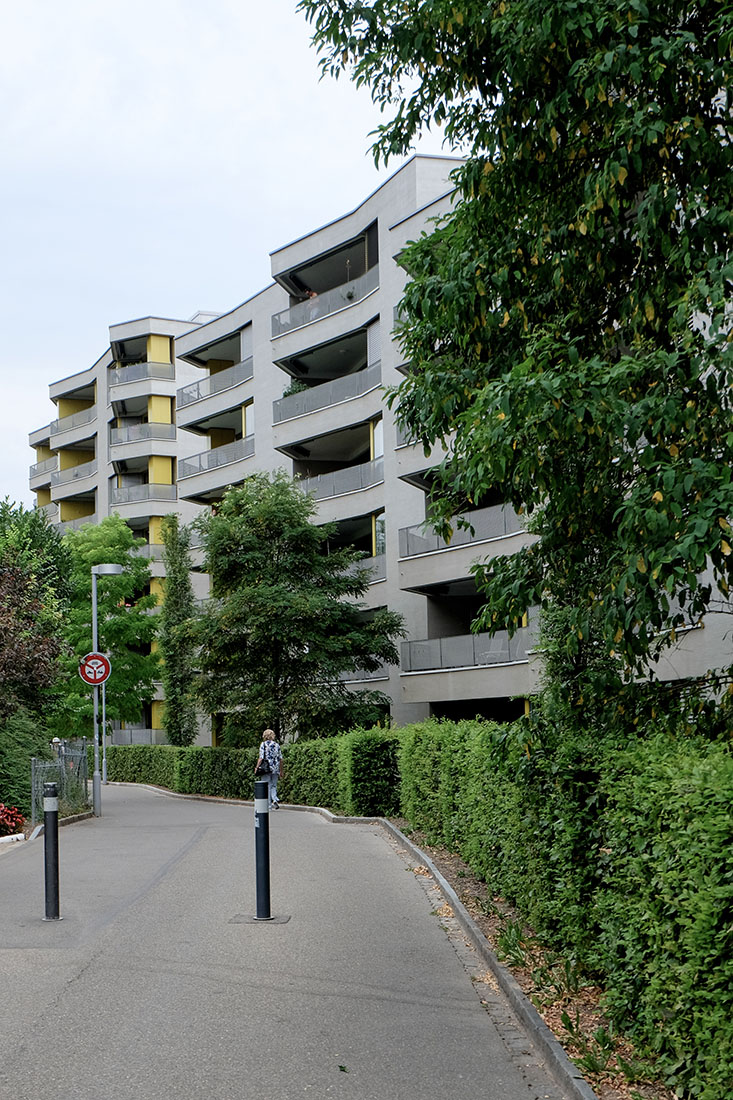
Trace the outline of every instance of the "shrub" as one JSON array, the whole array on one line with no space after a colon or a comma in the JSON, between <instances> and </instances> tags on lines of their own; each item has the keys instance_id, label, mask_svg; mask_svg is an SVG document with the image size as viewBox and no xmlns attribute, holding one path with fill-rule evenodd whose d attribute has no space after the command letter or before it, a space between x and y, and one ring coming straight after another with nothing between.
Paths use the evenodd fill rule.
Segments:
<instances>
[{"instance_id":1,"label":"shrub","mask_svg":"<svg viewBox=\"0 0 733 1100\"><path fill-rule=\"evenodd\" d=\"M339 797L340 808L345 815L374 816L392 815L398 812L400 799L399 772L397 760L398 738L391 732L377 727L367 730L355 730L336 739L338 759Z\"/></svg>"},{"instance_id":2,"label":"shrub","mask_svg":"<svg viewBox=\"0 0 733 1100\"><path fill-rule=\"evenodd\" d=\"M0 727L0 796L5 803L18 807L25 816L31 816L31 757L48 759L52 757L46 729L35 716L21 709L9 717Z\"/></svg>"},{"instance_id":3,"label":"shrub","mask_svg":"<svg viewBox=\"0 0 733 1100\"><path fill-rule=\"evenodd\" d=\"M716 1100L729 1093L733 1079L733 1044L731 922L733 911L733 760L726 746L692 742L671 744L668 737L657 737L616 756L604 781L607 798L605 815L607 862L605 880L595 899L596 917L600 928L598 965L605 974L611 1015L638 1041L660 1054L671 1078L702 1100Z\"/></svg>"}]
</instances>

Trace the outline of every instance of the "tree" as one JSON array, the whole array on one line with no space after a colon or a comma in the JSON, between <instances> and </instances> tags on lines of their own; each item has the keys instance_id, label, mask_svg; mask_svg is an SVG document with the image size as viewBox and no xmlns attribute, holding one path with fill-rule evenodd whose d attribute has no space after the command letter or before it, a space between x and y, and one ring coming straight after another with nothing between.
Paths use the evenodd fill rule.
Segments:
<instances>
[{"instance_id":1,"label":"tree","mask_svg":"<svg viewBox=\"0 0 733 1100\"><path fill-rule=\"evenodd\" d=\"M48 523L44 514L13 505L7 499L0 503L0 721L7 719L22 707L35 714L49 709L53 704L53 690L59 675L59 659L63 643L61 627L68 590L68 556L57 532Z\"/></svg>"},{"instance_id":2,"label":"tree","mask_svg":"<svg viewBox=\"0 0 733 1100\"><path fill-rule=\"evenodd\" d=\"M327 73L347 72L395 115L376 131L375 159L406 152L423 127L442 123L448 140L469 154L455 174L456 196L451 212L404 252L401 260L411 277L403 300L401 340L411 374L392 396L401 422L428 447L441 439L450 452L439 473L435 510L446 532L460 506L498 487L517 510L525 513L538 540L530 548L477 569L476 580L487 600L477 630L514 629L530 605L552 612L551 632L564 689L576 703L644 672L684 626L698 623L716 590L727 599L733 565L729 518L733 512L731 401L733 346L730 336L733 122L730 97L733 11L715 0L648 5L642 0L506 0L491 6L473 0L404 4L399 0L302 0Z\"/></svg>"},{"instance_id":3,"label":"tree","mask_svg":"<svg viewBox=\"0 0 733 1100\"><path fill-rule=\"evenodd\" d=\"M378 692L350 691L339 676L362 669L373 670L399 659L394 638L402 633L401 617L385 609L368 612L359 601L367 587L369 572L358 567L360 552L329 547L335 529L333 524L318 526L312 521L317 506L281 471L271 477L258 473L227 493L214 514L199 522L204 536L206 567L212 578L212 603L196 627L195 638L200 648L200 698L207 711L226 715L223 739L233 743L257 743L264 727L295 736L339 733L341 721L373 720L375 705L386 706L386 699Z\"/></svg>"},{"instance_id":4,"label":"tree","mask_svg":"<svg viewBox=\"0 0 733 1100\"><path fill-rule=\"evenodd\" d=\"M178 516L173 513L163 517L162 530L164 545L163 559L165 567L164 597L159 620L159 649L162 660L161 676L165 698L163 724L169 743L175 745L190 745L195 739L197 732L196 712L192 694L195 674L194 651L191 634L186 628L195 613L195 608L190 576L191 563L189 554L190 532L188 528L179 526Z\"/></svg>"},{"instance_id":5,"label":"tree","mask_svg":"<svg viewBox=\"0 0 733 1100\"><path fill-rule=\"evenodd\" d=\"M158 598L150 592L150 565L134 551L142 543L118 515L111 515L96 525L88 524L63 536L71 558L71 606L63 628L70 655L64 661L64 697L61 709L55 720L60 735L92 735L93 708L91 690L78 675L79 661L92 647L91 596L91 566L105 562L117 563L125 567L122 575L98 577L98 647L111 656L112 673L106 687L107 718L138 722L144 704L153 698L159 660L151 647L157 631L156 617L151 614Z\"/></svg>"}]
</instances>

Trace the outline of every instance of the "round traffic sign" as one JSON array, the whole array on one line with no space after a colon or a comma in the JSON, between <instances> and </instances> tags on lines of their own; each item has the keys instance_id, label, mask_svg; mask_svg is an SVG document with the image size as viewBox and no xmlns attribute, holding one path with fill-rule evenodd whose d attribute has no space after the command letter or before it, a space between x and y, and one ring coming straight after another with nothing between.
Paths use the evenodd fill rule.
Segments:
<instances>
[{"instance_id":1,"label":"round traffic sign","mask_svg":"<svg viewBox=\"0 0 733 1100\"><path fill-rule=\"evenodd\" d=\"M100 685L107 680L111 672L111 664L109 658L102 653L92 652L84 656L81 660L79 666L79 675L86 683L95 686Z\"/></svg>"}]
</instances>

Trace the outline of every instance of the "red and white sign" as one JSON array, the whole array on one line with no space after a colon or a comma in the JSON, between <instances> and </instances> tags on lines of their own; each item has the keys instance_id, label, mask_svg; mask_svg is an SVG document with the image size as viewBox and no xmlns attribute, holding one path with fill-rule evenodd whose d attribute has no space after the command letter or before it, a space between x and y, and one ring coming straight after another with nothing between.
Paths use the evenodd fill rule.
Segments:
<instances>
[{"instance_id":1,"label":"red and white sign","mask_svg":"<svg viewBox=\"0 0 733 1100\"><path fill-rule=\"evenodd\" d=\"M102 653L92 652L84 656L81 660L79 666L79 674L84 682L93 686L99 686L107 680L111 672L111 664L109 658Z\"/></svg>"}]
</instances>

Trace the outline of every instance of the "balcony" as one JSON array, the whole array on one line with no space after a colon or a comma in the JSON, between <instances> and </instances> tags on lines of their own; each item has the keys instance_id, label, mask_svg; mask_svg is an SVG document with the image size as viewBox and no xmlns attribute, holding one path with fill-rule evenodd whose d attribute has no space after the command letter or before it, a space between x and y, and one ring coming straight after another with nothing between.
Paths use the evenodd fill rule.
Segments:
<instances>
[{"instance_id":1,"label":"balcony","mask_svg":"<svg viewBox=\"0 0 733 1100\"><path fill-rule=\"evenodd\" d=\"M205 378L177 390L176 401L179 409L236 386L253 378L253 358L251 357L235 365L212 374Z\"/></svg>"},{"instance_id":2,"label":"balcony","mask_svg":"<svg viewBox=\"0 0 733 1100\"><path fill-rule=\"evenodd\" d=\"M29 472L29 479L32 481L37 478L41 478L45 475L50 475L58 468L58 455L54 455L31 466Z\"/></svg>"},{"instance_id":3,"label":"balcony","mask_svg":"<svg viewBox=\"0 0 733 1100\"><path fill-rule=\"evenodd\" d=\"M109 387L139 381L158 379L175 380L175 364L165 363L143 362L131 364L118 368L110 369L108 373Z\"/></svg>"},{"instance_id":4,"label":"balcony","mask_svg":"<svg viewBox=\"0 0 733 1100\"><path fill-rule=\"evenodd\" d=\"M404 558L443 551L484 541L501 538L522 533L523 528L519 517L510 505L498 505L473 512L461 517L455 517L453 535L449 542L435 534L425 532L425 524L399 529L399 557ZM473 530L457 527L457 518L462 518L469 522Z\"/></svg>"},{"instance_id":5,"label":"balcony","mask_svg":"<svg viewBox=\"0 0 733 1100\"><path fill-rule=\"evenodd\" d=\"M175 501L177 497L177 490L175 485L165 484L146 483L119 487L113 487L110 491L110 505L113 506L152 500Z\"/></svg>"},{"instance_id":6,"label":"balcony","mask_svg":"<svg viewBox=\"0 0 733 1100\"><path fill-rule=\"evenodd\" d=\"M527 662L530 643L529 628L520 628L510 640L507 632L500 632L493 636L486 633L437 638L421 641L409 641L401 643L401 666L403 672L421 672L438 670L492 666Z\"/></svg>"},{"instance_id":7,"label":"balcony","mask_svg":"<svg viewBox=\"0 0 733 1100\"><path fill-rule=\"evenodd\" d=\"M55 487L72 483L95 475L97 471L97 459L91 461L67 468L63 470L58 470L53 473L51 477L51 486Z\"/></svg>"},{"instance_id":8,"label":"balcony","mask_svg":"<svg viewBox=\"0 0 733 1100\"><path fill-rule=\"evenodd\" d=\"M376 362L365 369L318 385L280 399L273 402L273 423L277 424L285 420L301 416L323 408L329 407L360 396L378 387L382 381L381 362Z\"/></svg>"},{"instance_id":9,"label":"balcony","mask_svg":"<svg viewBox=\"0 0 733 1100\"><path fill-rule=\"evenodd\" d=\"M367 489L384 481L383 457L369 462L306 478L299 482L299 487L306 493L311 495L317 500L322 500Z\"/></svg>"},{"instance_id":10,"label":"balcony","mask_svg":"<svg viewBox=\"0 0 733 1100\"><path fill-rule=\"evenodd\" d=\"M151 440L176 440L176 427L172 424L145 422L147 423L134 424L122 427L110 427L110 445L114 446L128 443Z\"/></svg>"},{"instance_id":11,"label":"balcony","mask_svg":"<svg viewBox=\"0 0 733 1100\"><path fill-rule=\"evenodd\" d=\"M327 316L361 301L379 287L379 266L376 264L363 275L346 283L323 292L316 297L297 304L272 316L272 334L273 338Z\"/></svg>"},{"instance_id":12,"label":"balcony","mask_svg":"<svg viewBox=\"0 0 733 1100\"><path fill-rule=\"evenodd\" d=\"M243 438L184 459L179 460L178 467L178 482L187 478L237 461L252 456L254 452L254 435L250 435Z\"/></svg>"},{"instance_id":13,"label":"balcony","mask_svg":"<svg viewBox=\"0 0 733 1100\"><path fill-rule=\"evenodd\" d=\"M89 424L95 420L97 415L96 405L93 405L89 408L80 410L65 417L53 421L49 426L49 432L51 436L67 432L78 427L84 426Z\"/></svg>"}]
</instances>

